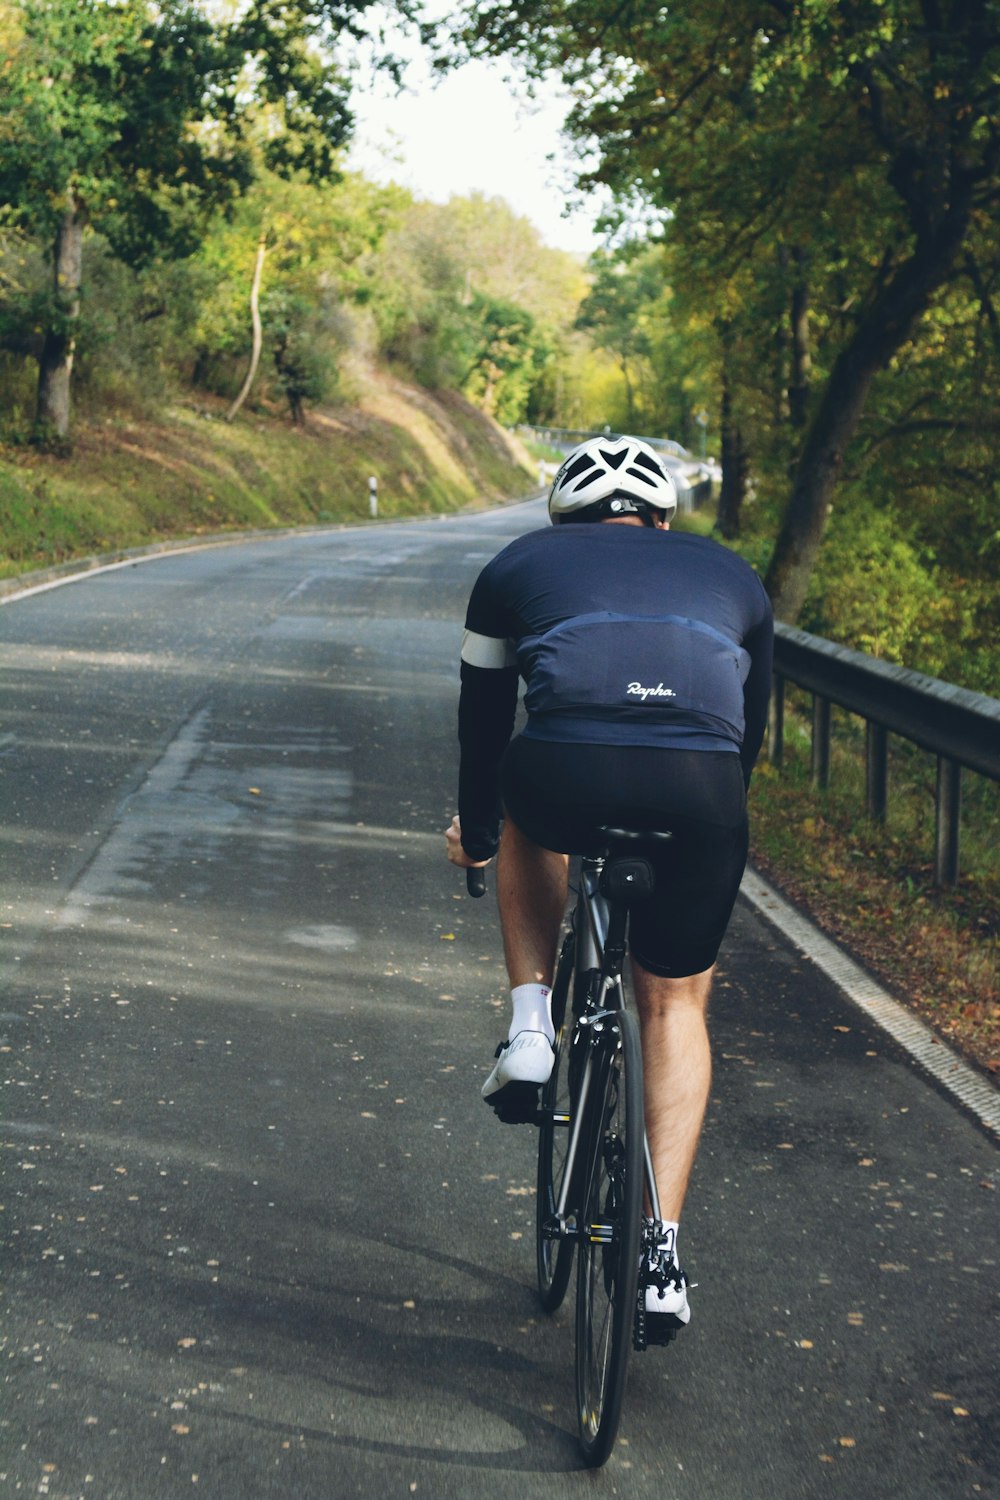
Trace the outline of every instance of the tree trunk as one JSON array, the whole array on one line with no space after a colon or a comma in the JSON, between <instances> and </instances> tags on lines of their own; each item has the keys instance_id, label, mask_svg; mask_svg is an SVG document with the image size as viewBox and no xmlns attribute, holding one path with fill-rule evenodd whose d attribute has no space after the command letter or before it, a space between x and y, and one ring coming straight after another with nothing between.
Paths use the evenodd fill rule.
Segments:
<instances>
[{"instance_id":1,"label":"tree trunk","mask_svg":"<svg viewBox=\"0 0 1000 1500\"><path fill-rule=\"evenodd\" d=\"M831 506L831 498L842 469L844 453L855 434L874 377L902 345L934 292L945 280L964 239L971 209L971 182L933 235L928 236L886 282L835 364L806 437L793 482L792 492L765 580L777 618L794 625L802 607Z\"/></svg>"},{"instance_id":2,"label":"tree trunk","mask_svg":"<svg viewBox=\"0 0 1000 1500\"><path fill-rule=\"evenodd\" d=\"M789 333L788 322L783 315L777 320L774 339L774 377L772 395L772 422L776 429L783 428L789 420L790 413L788 404L790 379L789 370ZM782 243L778 248L777 256L780 272L780 283L783 290L788 281L791 257L788 247Z\"/></svg>"},{"instance_id":3,"label":"tree trunk","mask_svg":"<svg viewBox=\"0 0 1000 1500\"><path fill-rule=\"evenodd\" d=\"M226 420L232 422L244 403L254 382L262 347L262 326L259 308L259 296L266 250L266 232L262 230L258 244L250 297L252 329L252 348L250 364L242 387L227 413Z\"/></svg>"},{"instance_id":4,"label":"tree trunk","mask_svg":"<svg viewBox=\"0 0 1000 1500\"><path fill-rule=\"evenodd\" d=\"M810 380L811 362L809 338L809 298L805 272L805 252L801 246L795 246L792 251L792 259L795 269L791 308L791 333L792 365L788 396L790 423L795 427L805 427Z\"/></svg>"},{"instance_id":5,"label":"tree trunk","mask_svg":"<svg viewBox=\"0 0 1000 1500\"><path fill-rule=\"evenodd\" d=\"M53 256L54 266L54 305L45 334L39 365L36 417L36 430L43 440L53 436L62 440L68 438L71 415L71 379L80 306L80 290L82 279L82 249L84 216L71 190L65 212L57 230Z\"/></svg>"},{"instance_id":6,"label":"tree trunk","mask_svg":"<svg viewBox=\"0 0 1000 1500\"><path fill-rule=\"evenodd\" d=\"M728 338L724 331L720 431L722 478L717 513L716 526L723 539L732 540L739 536L742 504L745 497L747 478L747 456L740 427L735 415L731 380L729 375Z\"/></svg>"},{"instance_id":7,"label":"tree trunk","mask_svg":"<svg viewBox=\"0 0 1000 1500\"><path fill-rule=\"evenodd\" d=\"M628 362L625 358L621 358L619 362L625 385L627 408L627 421L630 431L635 423L635 408L633 387L630 376Z\"/></svg>"}]
</instances>

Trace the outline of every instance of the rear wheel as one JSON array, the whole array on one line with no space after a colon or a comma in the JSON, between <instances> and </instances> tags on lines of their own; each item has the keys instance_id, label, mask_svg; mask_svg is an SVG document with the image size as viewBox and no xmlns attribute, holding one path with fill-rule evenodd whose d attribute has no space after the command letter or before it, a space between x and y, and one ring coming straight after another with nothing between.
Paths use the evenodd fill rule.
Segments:
<instances>
[{"instance_id":1,"label":"rear wheel","mask_svg":"<svg viewBox=\"0 0 1000 1500\"><path fill-rule=\"evenodd\" d=\"M563 944L552 993L552 1015L555 1032L555 1059L552 1073L542 1091L538 1151L536 1210L536 1247L539 1297L545 1310L551 1314L562 1304L569 1281L575 1244L571 1238L551 1238L545 1231L553 1220L563 1182L570 1134L569 1053L574 1021L573 1007L568 1003L574 982L575 941L571 933Z\"/></svg>"},{"instance_id":2,"label":"rear wheel","mask_svg":"<svg viewBox=\"0 0 1000 1500\"><path fill-rule=\"evenodd\" d=\"M618 1045L599 1049L600 1064L593 1079L590 1145L586 1155L587 1177L577 1267L576 1333L576 1379L580 1438L585 1460L591 1467L605 1463L613 1447L620 1418L634 1320L640 1252L644 1136L642 1066L637 1022L629 1012L619 1011L613 1021Z\"/></svg>"}]
</instances>

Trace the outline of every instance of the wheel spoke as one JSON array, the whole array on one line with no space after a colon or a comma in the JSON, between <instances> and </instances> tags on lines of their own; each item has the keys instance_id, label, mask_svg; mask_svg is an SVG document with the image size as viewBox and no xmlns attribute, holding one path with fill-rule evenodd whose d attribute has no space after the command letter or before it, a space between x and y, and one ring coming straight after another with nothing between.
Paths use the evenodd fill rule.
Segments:
<instances>
[{"instance_id":1,"label":"wheel spoke","mask_svg":"<svg viewBox=\"0 0 1000 1500\"><path fill-rule=\"evenodd\" d=\"M569 1053L573 1022L572 1008L567 1003L574 977L574 942L571 934L564 944L553 989L552 1011L556 1034L555 1057L552 1075L542 1091L541 1105L542 1117L539 1129L536 1207L536 1243L539 1296L545 1311L554 1312L563 1301L571 1272L575 1245L571 1238L551 1238L549 1232L562 1187L570 1136Z\"/></svg>"}]
</instances>

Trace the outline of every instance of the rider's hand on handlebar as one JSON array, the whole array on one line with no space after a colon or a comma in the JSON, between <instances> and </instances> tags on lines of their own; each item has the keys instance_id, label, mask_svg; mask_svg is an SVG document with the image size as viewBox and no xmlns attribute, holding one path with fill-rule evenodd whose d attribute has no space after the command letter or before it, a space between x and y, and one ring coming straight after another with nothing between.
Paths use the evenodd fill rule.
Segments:
<instances>
[{"instance_id":1,"label":"rider's hand on handlebar","mask_svg":"<svg viewBox=\"0 0 1000 1500\"><path fill-rule=\"evenodd\" d=\"M474 861L466 853L462 847L461 840L461 825L457 815L452 818L451 825L445 831L447 856L450 862L463 869L486 867L491 861Z\"/></svg>"}]
</instances>

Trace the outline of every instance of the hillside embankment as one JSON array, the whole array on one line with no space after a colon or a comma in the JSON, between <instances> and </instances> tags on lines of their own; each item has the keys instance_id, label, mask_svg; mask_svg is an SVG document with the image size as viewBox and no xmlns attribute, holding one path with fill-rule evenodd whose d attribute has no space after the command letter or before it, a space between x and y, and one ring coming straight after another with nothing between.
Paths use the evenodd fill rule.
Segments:
<instances>
[{"instance_id":1,"label":"hillside embankment","mask_svg":"<svg viewBox=\"0 0 1000 1500\"><path fill-rule=\"evenodd\" d=\"M456 393L427 391L370 370L359 380L354 404L310 412L306 425L295 428L284 415L245 411L228 423L222 401L177 402L154 418L119 415L77 423L71 451L62 457L24 447L0 449L0 586L23 574L166 542L242 530L362 521L369 517L369 479L376 478L381 518L450 512L480 502L510 498L530 491L537 470L522 445Z\"/></svg>"}]
</instances>

